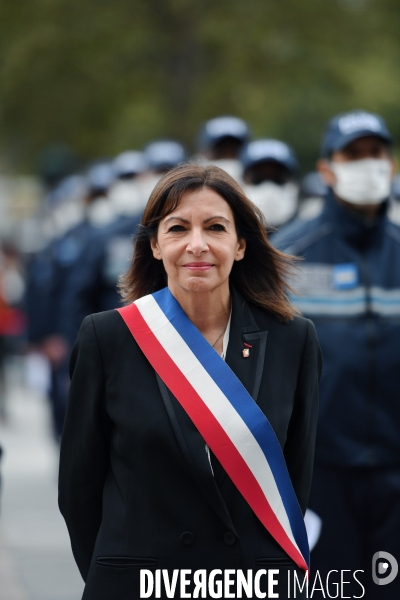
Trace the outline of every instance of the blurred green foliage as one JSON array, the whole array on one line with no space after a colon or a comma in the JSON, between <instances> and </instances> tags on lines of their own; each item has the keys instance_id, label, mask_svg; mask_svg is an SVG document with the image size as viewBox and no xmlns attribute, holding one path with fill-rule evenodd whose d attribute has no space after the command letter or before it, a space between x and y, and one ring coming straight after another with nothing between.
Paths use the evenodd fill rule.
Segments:
<instances>
[{"instance_id":1,"label":"blurred green foliage","mask_svg":"<svg viewBox=\"0 0 400 600\"><path fill-rule=\"evenodd\" d=\"M84 159L114 154L127 148L139 148L151 138L169 136L183 140L191 150L196 131L203 120L221 114L235 114L247 120L256 136L273 136L286 140L295 147L305 168L311 168L316 156L322 128L329 117L344 110L361 108L382 113L395 136L400 140L400 0L131 0L3 0L0 7L0 147L16 169L33 169L37 155L47 143L66 142Z\"/></svg>"}]
</instances>

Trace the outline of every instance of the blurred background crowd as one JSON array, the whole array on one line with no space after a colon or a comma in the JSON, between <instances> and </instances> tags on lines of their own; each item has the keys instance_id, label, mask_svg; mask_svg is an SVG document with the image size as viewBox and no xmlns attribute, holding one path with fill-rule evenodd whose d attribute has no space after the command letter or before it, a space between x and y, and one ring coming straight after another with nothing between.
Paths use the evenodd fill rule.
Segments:
<instances>
[{"instance_id":1,"label":"blurred background crowd","mask_svg":"<svg viewBox=\"0 0 400 600\"><path fill-rule=\"evenodd\" d=\"M0 318L2 391L0 402L2 419L7 419L7 397L4 372L8 354L25 355L25 371L27 384L49 395L56 441L61 435L68 391L68 359L80 325L86 315L119 306L118 280L127 269L133 253L133 237L138 228L145 205L156 182L170 169L188 160L218 165L234 177L241 185L250 199L262 210L273 233L293 220L312 220L322 212L327 188L319 173L314 170L302 175L296 153L285 141L269 138L254 138L248 123L239 117L223 115L212 118L201 125L193 144L194 151L191 155L183 144L175 139L157 139L148 142L142 150L126 149L114 157L94 160L80 170L76 169L77 157L66 145L48 145L41 154L40 174L35 181L35 189L42 191L28 217L12 218L12 197L5 197L0 269ZM395 175L392 186L389 216L392 221L400 223L400 177Z\"/></svg>"},{"instance_id":2,"label":"blurred background crowd","mask_svg":"<svg viewBox=\"0 0 400 600\"><path fill-rule=\"evenodd\" d=\"M142 213L154 185L168 170L187 160L216 164L230 173L243 187L248 195L264 213L272 230L296 218L310 219L322 210L325 185L317 172L311 172L301 179L298 160L293 149L281 140L266 138L254 140L248 124L237 116L219 116L204 122L195 141L196 154L190 155L182 143L172 139L151 140L142 150L126 150L111 159L95 160L80 172L70 170L76 161L72 152L64 145L48 146L41 156L41 176L36 182L43 195L30 216L9 221L2 234L1 275L1 303L2 364L7 363L7 354L24 354L27 384L48 394L51 404L55 439L61 436L68 388L68 358L82 320L88 314L119 306L118 279L127 269L133 252L132 239L140 222ZM7 419L7 393L3 391L1 403L2 418Z\"/></svg>"},{"instance_id":3,"label":"blurred background crowd","mask_svg":"<svg viewBox=\"0 0 400 600\"><path fill-rule=\"evenodd\" d=\"M30 396L41 408L31 411L19 434L25 439L36 429L56 449L61 434L68 388L68 356L84 315L118 306L117 281L128 265L133 250L132 241L150 192L162 174L185 160L211 162L229 171L263 212L273 231L297 220L306 222L322 214L327 188L315 168L323 126L331 116L358 107L383 116L394 139L393 156L399 156L400 125L400 91L399 0L265 1L134 0L97 1L35 0L28 2L3 2L0 7L0 344L0 446L11 439ZM11 588L0 599L73 600L67 585L47 592L42 584L33 585L38 570L25 568L22 547L7 527L10 548L20 549L15 580L21 577L26 586ZM388 217L395 225L400 223L400 175L394 175ZM7 518L7 466L3 460L3 493ZM18 523L11 483L8 513ZM41 418L44 426L33 424Z\"/></svg>"}]
</instances>

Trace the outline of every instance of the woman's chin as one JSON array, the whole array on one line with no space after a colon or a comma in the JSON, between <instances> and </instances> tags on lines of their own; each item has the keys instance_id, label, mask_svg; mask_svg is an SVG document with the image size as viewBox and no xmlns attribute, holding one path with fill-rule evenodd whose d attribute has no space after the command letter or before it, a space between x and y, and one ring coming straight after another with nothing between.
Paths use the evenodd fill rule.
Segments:
<instances>
[{"instance_id":1,"label":"woman's chin","mask_svg":"<svg viewBox=\"0 0 400 600\"><path fill-rule=\"evenodd\" d=\"M208 292L213 290L215 286L210 283L210 282L200 278L193 278L188 281L185 286L188 292Z\"/></svg>"},{"instance_id":2,"label":"woman's chin","mask_svg":"<svg viewBox=\"0 0 400 600\"><path fill-rule=\"evenodd\" d=\"M210 279L203 276L193 276L182 282L178 283L177 287L179 287L181 292L194 293L203 293L212 292L219 285L214 281L210 281ZM169 286L172 292L176 284L171 285L169 282Z\"/></svg>"}]
</instances>

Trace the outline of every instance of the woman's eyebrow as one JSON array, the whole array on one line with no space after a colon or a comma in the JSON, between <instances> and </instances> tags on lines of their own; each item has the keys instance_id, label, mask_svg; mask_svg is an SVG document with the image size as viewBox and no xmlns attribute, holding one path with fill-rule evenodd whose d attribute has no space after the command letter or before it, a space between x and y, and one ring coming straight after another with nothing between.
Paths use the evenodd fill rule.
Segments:
<instances>
[{"instance_id":1,"label":"woman's eyebrow","mask_svg":"<svg viewBox=\"0 0 400 600\"><path fill-rule=\"evenodd\" d=\"M184 223L188 224L189 222L188 220L178 216L172 216L166 219L165 218L164 224L171 220L178 220Z\"/></svg>"},{"instance_id":2,"label":"woman's eyebrow","mask_svg":"<svg viewBox=\"0 0 400 600\"><path fill-rule=\"evenodd\" d=\"M206 223L212 220L217 219L221 219L227 222L228 223L230 223L230 221L225 217L221 215L216 215L218 216L213 216L208 218L203 221L203 223Z\"/></svg>"},{"instance_id":3,"label":"woman's eyebrow","mask_svg":"<svg viewBox=\"0 0 400 600\"><path fill-rule=\"evenodd\" d=\"M165 219L164 224L165 224L171 220L178 220L186 224L190 224L190 221L181 217L177 216L172 216ZM216 219L220 219L225 221L230 224L230 221L225 217L221 215L217 215L208 218L203 221L204 225L205 224L212 220Z\"/></svg>"}]
</instances>

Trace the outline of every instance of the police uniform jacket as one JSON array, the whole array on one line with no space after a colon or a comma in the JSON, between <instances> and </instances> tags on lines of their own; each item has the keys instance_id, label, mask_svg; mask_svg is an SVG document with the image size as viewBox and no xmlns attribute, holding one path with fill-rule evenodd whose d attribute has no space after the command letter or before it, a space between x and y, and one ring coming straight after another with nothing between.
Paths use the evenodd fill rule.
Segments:
<instances>
[{"instance_id":1,"label":"police uniform jacket","mask_svg":"<svg viewBox=\"0 0 400 600\"><path fill-rule=\"evenodd\" d=\"M139 569L259 569L274 565L283 569L294 568L294 564L261 524L215 458L211 456L212 470L206 451L204 441L178 402L156 375L117 311L109 311L85 317L72 353L70 397L61 447L59 490L59 505L68 527L75 559L86 584L83 600L131 600L139 597ZM306 508L312 472L314 441L316 428L320 351L313 324L300 316L284 324L270 314L247 302L233 289L231 326L226 361L268 418L282 447L294 489L303 512ZM248 358L243 358L244 341L252 346Z\"/></svg>"},{"instance_id":2,"label":"police uniform jacket","mask_svg":"<svg viewBox=\"0 0 400 600\"><path fill-rule=\"evenodd\" d=\"M400 406L399 402L400 374L399 344L400 334L400 228L387 218L387 202L382 205L378 218L372 221L361 218L339 204L330 191L321 215L308 222L298 220L274 235L273 242L280 250L304 257L304 261L299 264L299 275L292 283L299 293L291 299L302 312L314 322L324 358L324 366L320 387L320 414L316 446L316 460L322 464L343 467L388 467L400 464Z\"/></svg>"},{"instance_id":3,"label":"police uniform jacket","mask_svg":"<svg viewBox=\"0 0 400 600\"><path fill-rule=\"evenodd\" d=\"M141 214L131 216L121 215L109 225L99 228L88 224L88 229L73 269L70 268L66 279L60 304L60 313L59 318L62 332L72 347L83 319L90 314L110 310L120 305L120 298L116 287L120 276L127 270L133 251L132 237L141 220Z\"/></svg>"}]
</instances>

